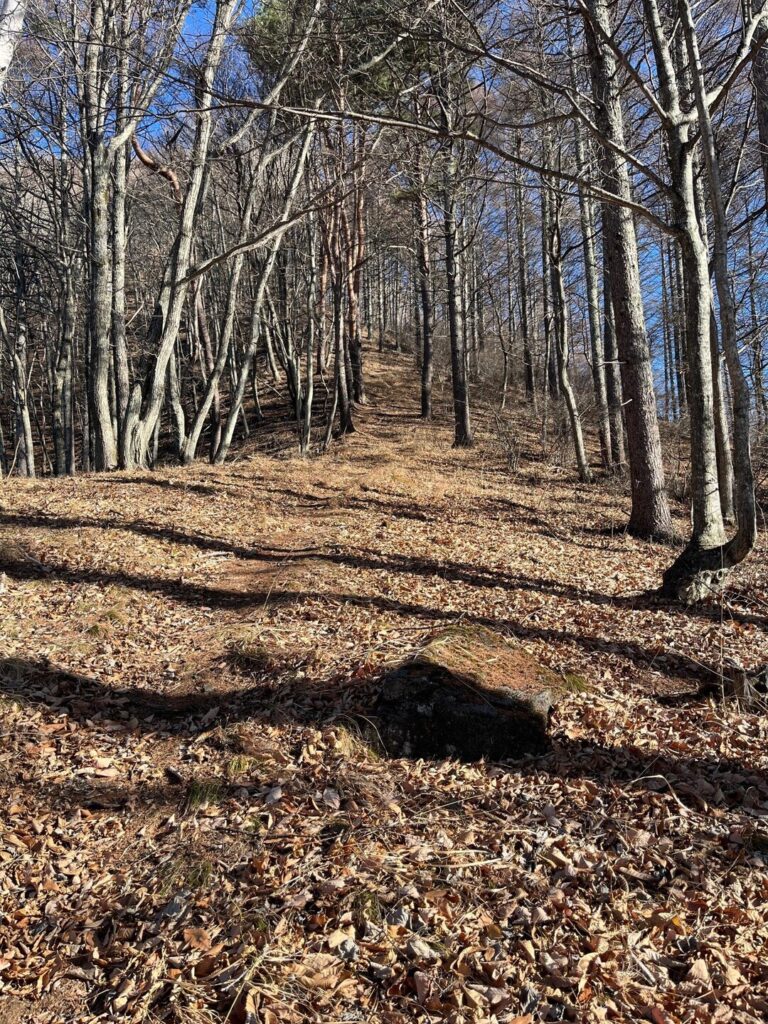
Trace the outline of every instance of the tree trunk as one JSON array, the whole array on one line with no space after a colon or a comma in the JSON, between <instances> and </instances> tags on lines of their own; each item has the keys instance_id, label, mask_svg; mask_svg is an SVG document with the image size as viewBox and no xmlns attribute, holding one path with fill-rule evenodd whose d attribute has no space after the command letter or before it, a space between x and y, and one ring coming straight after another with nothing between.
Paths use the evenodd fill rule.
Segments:
<instances>
[{"instance_id":1,"label":"tree trunk","mask_svg":"<svg viewBox=\"0 0 768 1024\"><path fill-rule=\"evenodd\" d=\"M611 447L611 467L614 472L623 473L626 467L626 460L621 364L617 345L610 270L610 262L605 254L606 250L605 237L606 220L603 213L603 346L606 369L606 386L610 425Z\"/></svg>"},{"instance_id":2,"label":"tree trunk","mask_svg":"<svg viewBox=\"0 0 768 1024\"><path fill-rule=\"evenodd\" d=\"M647 339L642 301L636 236L633 215L627 207L606 203L603 207L604 229L604 257L609 268L612 307L621 371L627 431L632 504L629 526L631 532L644 536L669 536L673 529L666 491L649 344ZM619 87L619 70L615 56L603 39L612 37L612 27L607 0L585 0L590 15L585 17L585 27L599 127L606 140L624 149L624 130ZM602 151L604 188L625 203L632 198L626 163L616 151L607 146Z\"/></svg>"},{"instance_id":3,"label":"tree trunk","mask_svg":"<svg viewBox=\"0 0 768 1024\"><path fill-rule=\"evenodd\" d=\"M212 407L218 398L220 381L230 350L235 325L239 295L239 287L245 254L239 253L233 257L229 273L225 308L222 328L220 332L216 357L209 369L205 392L186 440L182 453L182 461L187 465L195 459L201 434ZM248 240L257 193L257 184L261 177L261 166L252 175L240 224L237 242L241 244ZM198 289L195 296L196 304L203 301ZM283 216L287 213L284 207Z\"/></svg>"},{"instance_id":4,"label":"tree trunk","mask_svg":"<svg viewBox=\"0 0 768 1024\"><path fill-rule=\"evenodd\" d=\"M698 118L701 141L707 172L711 210L714 228L714 264L721 320L723 346L731 380L734 420L734 465L736 484L737 531L729 542L699 543L695 532L686 550L665 575L665 589L688 602L700 600L718 586L727 570L743 561L753 549L757 538L756 500L751 454L750 414L751 400L739 350L735 305L731 290L728 257L729 233L716 144L700 57L695 23L688 0L678 0Z\"/></svg>"},{"instance_id":5,"label":"tree trunk","mask_svg":"<svg viewBox=\"0 0 768 1024\"><path fill-rule=\"evenodd\" d=\"M541 187L541 244L542 280L542 318L544 334L544 372L548 396L554 400L559 399L559 379L557 365L557 353L556 344L553 336L554 316L551 288L552 274L551 275L549 240L551 233L551 191L546 187ZM549 146L547 143L544 150L543 165L549 167Z\"/></svg>"},{"instance_id":6,"label":"tree trunk","mask_svg":"<svg viewBox=\"0 0 768 1024\"><path fill-rule=\"evenodd\" d=\"M250 339L223 431L221 441L214 459L215 464L221 464L229 451L250 375L258 339L258 330L261 308L265 298L269 280L279 252L293 205L304 177L307 159L315 131L315 121L310 121L305 130L301 148L295 160L290 181L284 197L282 215L280 223L284 225L269 244L265 261L260 274L253 303Z\"/></svg>"},{"instance_id":7,"label":"tree trunk","mask_svg":"<svg viewBox=\"0 0 768 1024\"><path fill-rule=\"evenodd\" d=\"M431 280L429 216L423 176L419 168L418 181L417 218L417 236L416 241L421 311L421 418L432 419L433 346L434 313L432 302Z\"/></svg>"},{"instance_id":8,"label":"tree trunk","mask_svg":"<svg viewBox=\"0 0 768 1024\"><path fill-rule=\"evenodd\" d=\"M307 322L305 330L305 379L301 396L298 425L300 454L305 455L310 451L313 400L314 396L314 348L316 328L318 261L317 226L315 216L311 214L308 225L309 255L309 277L307 291Z\"/></svg>"},{"instance_id":9,"label":"tree trunk","mask_svg":"<svg viewBox=\"0 0 768 1024\"><path fill-rule=\"evenodd\" d=\"M125 293L127 237L126 204L130 143L127 142L116 149L114 163L114 186L112 200L112 337L114 366L113 370L116 396L115 409L118 426L118 451L120 447L130 390L130 376L126 332L126 302ZM118 57L120 72L120 81L118 87L120 94L120 109L118 113L118 126L122 127L126 111L128 85L126 79L125 54L121 48Z\"/></svg>"},{"instance_id":10,"label":"tree trunk","mask_svg":"<svg viewBox=\"0 0 768 1024\"><path fill-rule=\"evenodd\" d=\"M114 431L110 398L110 378L112 370L112 269L109 241L111 224L109 194L111 177L108 154L103 144L99 141L90 154L90 192L88 197L90 218L90 250L89 254L90 288L89 330L91 354L90 396L91 421L95 444L93 456L95 471L113 470L118 464L117 442Z\"/></svg>"},{"instance_id":11,"label":"tree trunk","mask_svg":"<svg viewBox=\"0 0 768 1024\"><path fill-rule=\"evenodd\" d=\"M461 303L457 249L457 223L456 202L454 194L454 175L447 169L443 205L444 213L443 222L446 263L447 309L451 359L454 418L454 447L469 447L474 443L471 426L464 331L461 316Z\"/></svg>"},{"instance_id":12,"label":"tree trunk","mask_svg":"<svg viewBox=\"0 0 768 1024\"><path fill-rule=\"evenodd\" d=\"M76 324L76 300L72 268L66 265L63 276L63 294L61 331L54 371L54 384L52 409L54 449L54 466L56 475L61 476L74 474L73 374L73 347Z\"/></svg>"},{"instance_id":13,"label":"tree trunk","mask_svg":"<svg viewBox=\"0 0 768 1024\"><path fill-rule=\"evenodd\" d=\"M768 201L768 26L764 23L762 29L758 30L757 39L758 44L755 50L752 65L752 78L755 96L756 115L758 128L759 152L764 184L766 204ZM757 14L761 10L764 0L751 0L751 14Z\"/></svg>"},{"instance_id":14,"label":"tree trunk","mask_svg":"<svg viewBox=\"0 0 768 1024\"><path fill-rule=\"evenodd\" d=\"M364 385L362 339L360 325L359 287L360 281L357 262L357 246L343 201L339 207L340 217L339 224L344 244L345 271L344 276L347 297L345 333L347 350L349 354L349 392L354 402L364 404L366 400Z\"/></svg>"},{"instance_id":15,"label":"tree trunk","mask_svg":"<svg viewBox=\"0 0 768 1024\"><path fill-rule=\"evenodd\" d=\"M8 70L12 61L17 43L22 32L27 5L27 0L0 0L0 96L2 95Z\"/></svg>"},{"instance_id":16,"label":"tree trunk","mask_svg":"<svg viewBox=\"0 0 768 1024\"><path fill-rule=\"evenodd\" d=\"M17 255L17 282L15 338L11 340L2 310L0 310L0 333L7 349L12 367L12 392L15 422L14 433L15 446L11 466L20 476L35 477L36 473L28 391L27 343L26 305L24 272L21 263L21 257Z\"/></svg>"},{"instance_id":17,"label":"tree trunk","mask_svg":"<svg viewBox=\"0 0 768 1024\"><path fill-rule=\"evenodd\" d=\"M695 211L687 205L693 202L692 187L686 200L680 204L680 213L684 215L686 236L682 244L685 284L686 319L685 326L688 375L691 449L692 529L691 545L697 548L717 547L724 542L725 534L720 501L715 428L714 390L710 335L711 295L707 252L700 237ZM689 167L689 182L692 186L692 171Z\"/></svg>"},{"instance_id":18,"label":"tree trunk","mask_svg":"<svg viewBox=\"0 0 768 1024\"><path fill-rule=\"evenodd\" d=\"M175 448L177 457L182 460L186 439L186 418L181 398L181 386L179 365L180 359L179 346L177 341L176 349L168 364L168 400L173 420L175 435Z\"/></svg>"},{"instance_id":19,"label":"tree trunk","mask_svg":"<svg viewBox=\"0 0 768 1024\"><path fill-rule=\"evenodd\" d=\"M656 0L642 0L658 76L661 102L668 116L665 122L667 158L671 175L673 223L679 234L684 277L685 325L691 448L692 534L686 550L664 575L664 590L688 601L702 597L711 580L693 568L703 552L721 549L726 537L720 501L715 420L714 391L710 328L712 298L707 245L699 215L696 188L696 152L693 144L691 119L683 117L683 97L688 91L691 73L690 62L686 67L680 43L667 34Z\"/></svg>"},{"instance_id":20,"label":"tree trunk","mask_svg":"<svg viewBox=\"0 0 768 1024\"><path fill-rule=\"evenodd\" d=\"M519 170L515 178L515 211L517 246L517 270L520 312L520 325L522 337L524 383L526 397L533 405L535 414L536 408L535 376L529 310L528 279L528 264L525 191L522 174ZM511 238L508 230L507 238L508 274L511 282L512 272L510 254ZM519 156L522 142L518 136L517 144ZM511 305L509 310L510 322L512 318Z\"/></svg>"},{"instance_id":21,"label":"tree trunk","mask_svg":"<svg viewBox=\"0 0 768 1024\"><path fill-rule=\"evenodd\" d=\"M333 304L334 388L333 410L330 422L327 426L326 446L330 442L336 410L339 409L340 431L342 435L354 432L355 429L352 414L345 355L343 301L343 264L339 234L340 200L338 197L328 234L332 300Z\"/></svg>"},{"instance_id":22,"label":"tree trunk","mask_svg":"<svg viewBox=\"0 0 768 1024\"><path fill-rule=\"evenodd\" d=\"M713 312L711 319L711 355L712 359L715 413L716 445L721 509L724 522L728 525L735 523L734 486L733 464L723 371L717 336L717 323Z\"/></svg>"},{"instance_id":23,"label":"tree trunk","mask_svg":"<svg viewBox=\"0 0 768 1024\"><path fill-rule=\"evenodd\" d=\"M586 190L579 189L581 227L590 343L591 369L598 415L598 423L602 460L606 469L610 469L612 462L611 423L609 412L604 350L601 326L598 273L595 240L596 227L594 205ZM576 132L577 160L579 168L586 166L584 146L579 123L577 121Z\"/></svg>"},{"instance_id":24,"label":"tree trunk","mask_svg":"<svg viewBox=\"0 0 768 1024\"><path fill-rule=\"evenodd\" d=\"M570 348L565 289L563 277L562 256L562 248L559 201L551 195L551 219L549 245L549 263L551 275L554 338L557 349L557 357L560 391L565 401L576 456L579 478L582 483L591 483L593 479L585 448L581 420L572 386L568 374L569 348Z\"/></svg>"},{"instance_id":25,"label":"tree trunk","mask_svg":"<svg viewBox=\"0 0 768 1024\"><path fill-rule=\"evenodd\" d=\"M207 162L213 127L213 83L221 61L229 29L238 6L236 0L217 0L209 47L199 81L196 130L192 148L189 178L184 195L181 199L179 224L174 245L167 264L150 331L151 365L144 382L135 382L125 418L126 425L121 462L128 468L144 463L155 433L155 428L164 400L167 367L175 348L189 284L185 280L192 256L197 212L208 181Z\"/></svg>"}]
</instances>

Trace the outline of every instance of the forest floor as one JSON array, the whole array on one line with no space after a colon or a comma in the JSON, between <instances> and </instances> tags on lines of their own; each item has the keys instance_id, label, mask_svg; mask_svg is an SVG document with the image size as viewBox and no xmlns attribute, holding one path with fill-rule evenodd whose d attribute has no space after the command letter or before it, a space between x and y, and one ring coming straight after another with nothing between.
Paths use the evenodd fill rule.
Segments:
<instances>
[{"instance_id":1,"label":"forest floor","mask_svg":"<svg viewBox=\"0 0 768 1024\"><path fill-rule=\"evenodd\" d=\"M549 1021L758 1022L768 1016L768 718L693 696L700 682L715 679L725 657L753 666L768 662L768 580L764 544L721 603L687 612L648 597L675 552L625 535L628 501L616 482L586 487L545 455L532 423L506 429L519 439L518 466L511 468L489 411L479 416L477 447L453 451L447 415L429 425L415 417L416 383L409 359L369 355L371 404L357 413L358 432L321 459L243 449L231 464L2 484L0 502L0 1023L110 1020L290 1024L294 1022L517 1022ZM443 627L456 622L489 625L556 670L582 678L593 690L568 696L557 709L553 753L510 765L393 759L370 752L359 736L384 671Z\"/></svg>"}]
</instances>

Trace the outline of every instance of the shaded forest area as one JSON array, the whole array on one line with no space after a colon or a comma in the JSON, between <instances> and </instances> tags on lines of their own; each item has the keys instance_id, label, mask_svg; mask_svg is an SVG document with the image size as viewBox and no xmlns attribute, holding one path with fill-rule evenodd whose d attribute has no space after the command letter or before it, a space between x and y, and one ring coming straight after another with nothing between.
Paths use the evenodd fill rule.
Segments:
<instances>
[{"instance_id":1,"label":"shaded forest area","mask_svg":"<svg viewBox=\"0 0 768 1024\"><path fill-rule=\"evenodd\" d=\"M0 0L0 1024L116 1021L233 1024L322 1021L536 1024L549 1021L756 1024L766 1016L768 596L762 506L768 473L765 336L768 319L768 0L511 0L505 3L183 0ZM418 671L458 636L480 673L449 679L432 728ZM478 754L485 720L497 753L535 705L544 753ZM429 742L450 722L453 746L425 757L393 734L424 714Z\"/></svg>"}]
</instances>

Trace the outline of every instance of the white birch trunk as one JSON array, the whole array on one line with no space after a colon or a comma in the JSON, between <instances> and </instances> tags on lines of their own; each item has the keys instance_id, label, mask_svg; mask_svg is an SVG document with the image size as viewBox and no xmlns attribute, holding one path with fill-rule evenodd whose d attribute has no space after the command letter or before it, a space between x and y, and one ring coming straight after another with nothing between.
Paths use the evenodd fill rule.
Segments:
<instances>
[{"instance_id":1,"label":"white birch trunk","mask_svg":"<svg viewBox=\"0 0 768 1024\"><path fill-rule=\"evenodd\" d=\"M0 99L3 93L7 74L12 61L18 41L23 29L27 6L27 0L0 0Z\"/></svg>"}]
</instances>

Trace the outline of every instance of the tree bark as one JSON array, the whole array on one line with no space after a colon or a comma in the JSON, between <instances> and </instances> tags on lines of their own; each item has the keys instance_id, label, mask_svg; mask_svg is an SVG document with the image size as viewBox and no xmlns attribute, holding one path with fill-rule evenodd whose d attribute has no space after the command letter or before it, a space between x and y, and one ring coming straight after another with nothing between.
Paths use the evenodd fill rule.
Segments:
<instances>
[{"instance_id":1,"label":"tree bark","mask_svg":"<svg viewBox=\"0 0 768 1024\"><path fill-rule=\"evenodd\" d=\"M89 328L91 355L90 393L89 397L95 446L93 455L95 471L113 470L119 461L110 400L110 378L112 370L112 267L109 242L110 228L109 194L112 162L103 143L97 140L90 154L89 232L90 242L89 264L90 278L89 307Z\"/></svg>"},{"instance_id":2,"label":"tree bark","mask_svg":"<svg viewBox=\"0 0 768 1024\"><path fill-rule=\"evenodd\" d=\"M766 203L768 203L768 26L764 23L762 28L757 35L757 44L752 64L752 78L755 96L756 113L758 129L759 153L763 177ZM762 8L764 0L748 0L751 4L751 13L755 15L759 13Z\"/></svg>"},{"instance_id":3,"label":"tree bark","mask_svg":"<svg viewBox=\"0 0 768 1024\"><path fill-rule=\"evenodd\" d=\"M731 290L728 258L729 232L715 139L705 81L700 58L696 28L689 0L678 0L678 8L682 24L709 187L709 196L714 229L714 264L721 320L723 346L731 380L734 420L734 458L737 531L729 542L703 543L694 535L687 548L665 575L665 589L688 602L702 599L719 585L725 572L745 559L753 549L757 538L757 522L754 477L752 468L750 419L751 405L749 390L739 351L735 305Z\"/></svg>"},{"instance_id":4,"label":"tree bark","mask_svg":"<svg viewBox=\"0 0 768 1024\"><path fill-rule=\"evenodd\" d=\"M156 305L149 341L152 352L152 363L147 373L145 382L135 382L126 413L122 461L126 468L144 464L155 434L155 428L163 405L167 367L175 348L188 288L184 280L189 269L193 248L196 215L208 179L207 162L213 126L213 83L220 64L231 23L237 9L237 0L217 0L210 41L197 91L197 120L188 181L182 202L178 229Z\"/></svg>"},{"instance_id":5,"label":"tree bark","mask_svg":"<svg viewBox=\"0 0 768 1024\"><path fill-rule=\"evenodd\" d=\"M629 530L637 535L662 537L672 534L672 522L666 491L650 354L642 302L636 235L632 213L624 206L605 203L603 207L604 239L604 258L609 269L612 311L619 354L627 432L632 501ZM624 129L619 88L619 70L615 56L602 39L612 37L612 26L607 0L586 0L585 27L599 127L606 139L620 148L624 147ZM632 198L627 165L614 149L604 146L602 159L605 189L626 203Z\"/></svg>"},{"instance_id":6,"label":"tree bark","mask_svg":"<svg viewBox=\"0 0 768 1024\"><path fill-rule=\"evenodd\" d=\"M550 198L551 206L551 220L549 244L553 318L554 338L557 349L557 360L559 380L559 388L565 402L576 456L579 478L582 483L591 483L593 478L585 448L580 415L568 372L569 352L570 348L565 289L563 277L562 256L562 247L559 203L554 196Z\"/></svg>"},{"instance_id":7,"label":"tree bark","mask_svg":"<svg viewBox=\"0 0 768 1024\"><path fill-rule=\"evenodd\" d=\"M521 172L517 172L515 180L515 214L517 234L518 262L518 280L520 311L520 323L522 335L524 380L526 398L533 403L535 413L536 407L535 374L530 326L528 286L528 268L525 191ZM518 156L520 152L521 142L518 136ZM511 278L512 271L510 266L508 272ZM508 246L510 241L508 232Z\"/></svg>"},{"instance_id":8,"label":"tree bark","mask_svg":"<svg viewBox=\"0 0 768 1024\"><path fill-rule=\"evenodd\" d=\"M626 459L623 400L622 395L622 373L616 337L615 320L613 310L610 262L605 254L607 247L605 241L606 221L604 213L602 217L603 248L603 347L606 370L606 388L611 432L611 469L617 473L623 473L626 467Z\"/></svg>"},{"instance_id":9,"label":"tree bark","mask_svg":"<svg viewBox=\"0 0 768 1024\"><path fill-rule=\"evenodd\" d=\"M417 172L417 236L416 240L419 292L421 311L421 418L432 419L433 347L434 314L432 300L430 250L430 227L424 177L419 165Z\"/></svg>"},{"instance_id":10,"label":"tree bark","mask_svg":"<svg viewBox=\"0 0 768 1024\"><path fill-rule=\"evenodd\" d=\"M448 168L443 199L443 225L446 261L447 310L450 343L454 418L454 447L469 447L474 443L471 425L464 331L461 315L461 304L458 258L457 253L457 219L455 194L455 176ZM449 168L454 160L449 157Z\"/></svg>"},{"instance_id":11,"label":"tree bark","mask_svg":"<svg viewBox=\"0 0 768 1024\"><path fill-rule=\"evenodd\" d=\"M215 359L210 367L204 395L198 407L181 454L182 461L186 464L191 463L196 456L200 437L211 409L218 397L220 382L230 350L236 319L240 280L245 257L245 253L239 253L233 258L228 277L226 301L222 327L219 333L218 347ZM261 181L261 165L253 173L247 194L238 234L238 243L244 243L248 237L257 195L257 184ZM196 290L196 300L201 302L201 297ZM283 217L288 212L284 208Z\"/></svg>"},{"instance_id":12,"label":"tree bark","mask_svg":"<svg viewBox=\"0 0 768 1024\"><path fill-rule=\"evenodd\" d=\"M315 130L315 123L311 121L306 128L301 148L294 164L291 178L286 191L281 222L286 225L272 239L268 246L265 260L260 272L252 309L252 323L249 344L244 357L235 391L232 397L229 412L222 433L221 442L214 458L216 464L222 464L230 448L239 413L241 409L256 350L261 309L269 282L287 226L287 221L304 175L307 158Z\"/></svg>"},{"instance_id":13,"label":"tree bark","mask_svg":"<svg viewBox=\"0 0 768 1024\"><path fill-rule=\"evenodd\" d=\"M689 601L703 594L710 581L693 568L703 551L720 550L726 538L719 489L710 323L712 299L708 249L698 210L696 184L696 153L691 136L691 119L684 116L683 95L687 92L692 71L690 59L686 68L679 41L671 42L671 30L666 28L656 0L642 0L658 76L661 101L665 114L666 148L672 186L672 219L680 237L684 277L685 325L691 448L692 534L686 550L664 575L664 590Z\"/></svg>"},{"instance_id":14,"label":"tree bark","mask_svg":"<svg viewBox=\"0 0 768 1024\"><path fill-rule=\"evenodd\" d=\"M0 5L0 97L3 92L8 71L13 58L17 42L22 32L27 6L27 0L1 0Z\"/></svg>"},{"instance_id":15,"label":"tree bark","mask_svg":"<svg viewBox=\"0 0 768 1024\"><path fill-rule=\"evenodd\" d=\"M596 227L594 205L587 191L582 187L579 191L580 213L588 318L592 378L598 415L598 423L602 460L606 469L610 469L612 461L611 424L608 403L605 363L601 325L598 273L595 240ZM579 122L576 123L576 141L577 163L580 168L586 166L585 149Z\"/></svg>"}]
</instances>

